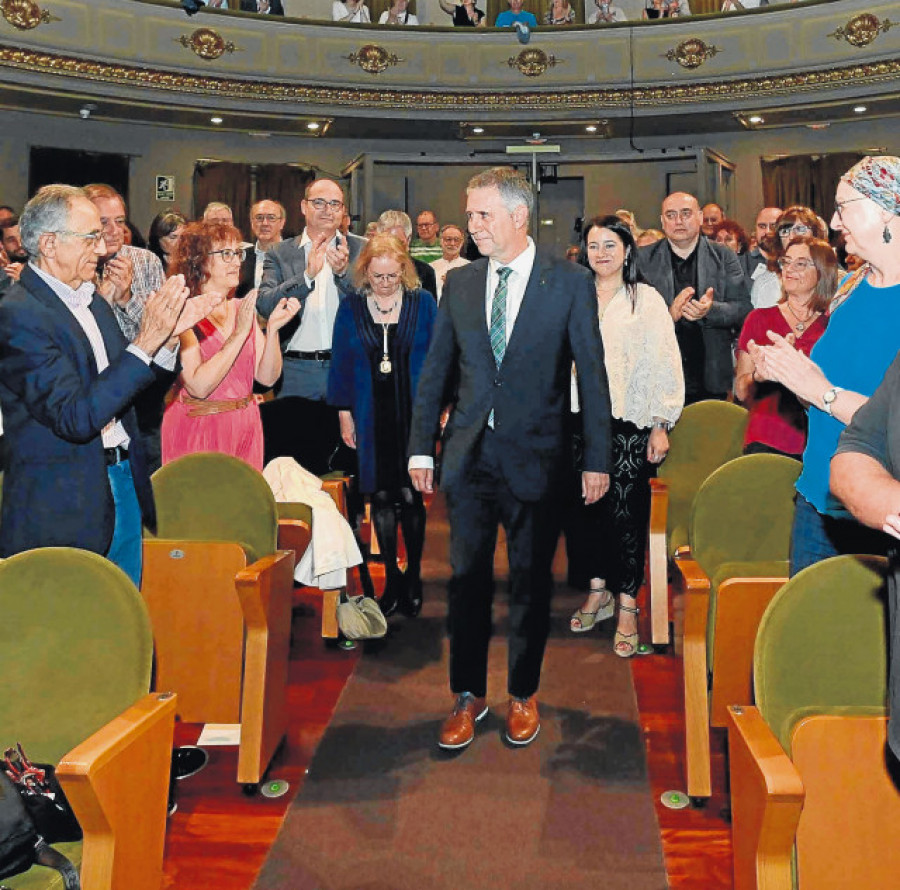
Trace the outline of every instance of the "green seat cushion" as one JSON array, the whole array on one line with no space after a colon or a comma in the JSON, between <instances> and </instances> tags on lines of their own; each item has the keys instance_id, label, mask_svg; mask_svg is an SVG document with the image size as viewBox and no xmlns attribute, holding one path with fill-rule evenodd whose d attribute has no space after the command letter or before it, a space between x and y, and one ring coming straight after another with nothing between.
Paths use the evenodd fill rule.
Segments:
<instances>
[{"instance_id":1,"label":"green seat cushion","mask_svg":"<svg viewBox=\"0 0 900 890\"><path fill-rule=\"evenodd\" d=\"M303 521L312 527L312 509L309 505L298 502L278 502L277 507L278 519L287 519Z\"/></svg>"},{"instance_id":2,"label":"green seat cushion","mask_svg":"<svg viewBox=\"0 0 900 890\"><path fill-rule=\"evenodd\" d=\"M1 883L12 890L63 890L64 882L59 872L54 869L34 865L29 871L17 876L3 879ZM72 843L62 843L52 845L55 849L70 860L76 868L80 867L82 852L82 843L77 841Z\"/></svg>"}]
</instances>

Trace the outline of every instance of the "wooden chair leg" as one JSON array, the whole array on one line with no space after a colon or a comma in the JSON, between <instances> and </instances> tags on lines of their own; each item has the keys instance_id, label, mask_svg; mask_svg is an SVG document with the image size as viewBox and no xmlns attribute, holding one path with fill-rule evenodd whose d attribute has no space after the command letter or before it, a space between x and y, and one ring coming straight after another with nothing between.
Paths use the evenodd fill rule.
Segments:
<instances>
[{"instance_id":1,"label":"wooden chair leg","mask_svg":"<svg viewBox=\"0 0 900 890\"><path fill-rule=\"evenodd\" d=\"M668 491L664 482L654 478L651 482L651 506L649 528L649 565L650 587L651 637L653 645L666 645L669 641L668 561L667 552L666 520L668 501Z\"/></svg>"},{"instance_id":2,"label":"wooden chair leg","mask_svg":"<svg viewBox=\"0 0 900 890\"><path fill-rule=\"evenodd\" d=\"M321 633L323 638L337 639L339 633L337 619L337 610L341 589L322 590L322 628Z\"/></svg>"}]
</instances>

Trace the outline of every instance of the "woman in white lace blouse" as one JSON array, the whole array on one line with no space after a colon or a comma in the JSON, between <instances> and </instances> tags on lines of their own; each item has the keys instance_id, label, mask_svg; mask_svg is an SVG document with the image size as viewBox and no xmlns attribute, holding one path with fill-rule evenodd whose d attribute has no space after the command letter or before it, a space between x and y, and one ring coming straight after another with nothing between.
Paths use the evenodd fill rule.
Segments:
<instances>
[{"instance_id":1,"label":"woman in white lace blouse","mask_svg":"<svg viewBox=\"0 0 900 890\"><path fill-rule=\"evenodd\" d=\"M583 532L586 540L584 573L591 579L587 599L571 617L571 631L583 633L614 614L618 595L619 614L613 652L621 657L632 657L638 645L636 596L643 581L650 498L649 480L669 449L668 431L680 416L685 398L681 357L671 317L662 296L652 287L638 280L635 242L629 226L614 216L592 218L584 227L579 261L593 271L612 408L612 467L610 491L599 503L583 508Z\"/></svg>"}]
</instances>

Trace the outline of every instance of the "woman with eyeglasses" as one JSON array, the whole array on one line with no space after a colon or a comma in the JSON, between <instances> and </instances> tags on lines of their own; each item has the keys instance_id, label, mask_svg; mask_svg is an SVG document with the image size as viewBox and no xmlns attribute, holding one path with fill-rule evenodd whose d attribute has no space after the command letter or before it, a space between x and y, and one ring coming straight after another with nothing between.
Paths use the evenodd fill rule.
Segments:
<instances>
[{"instance_id":1,"label":"woman with eyeglasses","mask_svg":"<svg viewBox=\"0 0 900 890\"><path fill-rule=\"evenodd\" d=\"M226 298L209 316L180 337L181 372L162 421L162 459L164 464L184 455L208 450L236 456L261 471L263 467L263 434L258 406L253 396L254 380L267 387L273 386L281 375L282 359L278 331L300 311L298 299L281 299L269 317L264 334L256 318L256 289L239 300L234 298L245 253L239 230L227 224L195 222L184 227L172 257L172 274L183 274L191 295L217 293Z\"/></svg>"},{"instance_id":2,"label":"woman with eyeglasses","mask_svg":"<svg viewBox=\"0 0 900 890\"><path fill-rule=\"evenodd\" d=\"M413 488L407 469L407 445L414 396L431 337L437 310L433 295L421 288L405 245L393 235L377 234L364 245L354 268L355 291L341 301L335 320L328 385L328 403L339 408L342 440L358 454L360 491L371 498L373 522L386 567L386 586L379 605L386 616L398 610L410 617L417 616L422 606L421 562L426 518L422 495ZM397 559L398 523L402 529L407 556L406 573L401 573Z\"/></svg>"},{"instance_id":3,"label":"woman with eyeglasses","mask_svg":"<svg viewBox=\"0 0 900 890\"><path fill-rule=\"evenodd\" d=\"M615 215L591 219L583 228L579 261L593 272L612 410L612 467L609 493L602 500L587 507L581 506L584 562L578 571L590 578L588 597L569 619L572 633L584 633L615 614L618 596L619 613L612 651L625 659L638 651L637 595L643 581L650 502L649 479L666 456L669 447L668 432L680 416L684 403L684 382L681 357L673 322L662 295L638 277L635 240L629 225Z\"/></svg>"},{"instance_id":4,"label":"woman with eyeglasses","mask_svg":"<svg viewBox=\"0 0 900 890\"><path fill-rule=\"evenodd\" d=\"M838 184L831 227L845 235L847 249L864 260L864 265L843 279L829 304L827 328L808 357L786 336L767 330L765 339L747 342L756 380L772 380L785 386L808 406L808 433L801 474L798 481L791 551L791 574L828 557L844 553L884 553L887 536L858 524L829 490L829 469L841 432L876 389L900 348L900 157L865 157L845 174Z\"/></svg>"},{"instance_id":5,"label":"woman with eyeglasses","mask_svg":"<svg viewBox=\"0 0 900 890\"><path fill-rule=\"evenodd\" d=\"M828 228L812 209L801 205L793 205L782 212L775 224L775 234L767 246L770 259L768 270L755 277L751 290L751 302L754 308L765 308L777 305L782 295L779 269L777 262L793 238L809 236L824 240L828 239Z\"/></svg>"},{"instance_id":6,"label":"woman with eyeglasses","mask_svg":"<svg viewBox=\"0 0 900 890\"><path fill-rule=\"evenodd\" d=\"M781 271L782 298L776 306L752 310L745 320L738 343L734 393L750 412L744 443L744 453L776 453L800 459L806 442L806 416L803 406L789 389L776 382L759 380L755 377L753 361L748 352L748 342L765 343L770 330L784 337L792 337L796 349L808 356L827 326L825 313L836 288L838 266L835 254L828 242L806 236L793 238L778 263Z\"/></svg>"}]
</instances>

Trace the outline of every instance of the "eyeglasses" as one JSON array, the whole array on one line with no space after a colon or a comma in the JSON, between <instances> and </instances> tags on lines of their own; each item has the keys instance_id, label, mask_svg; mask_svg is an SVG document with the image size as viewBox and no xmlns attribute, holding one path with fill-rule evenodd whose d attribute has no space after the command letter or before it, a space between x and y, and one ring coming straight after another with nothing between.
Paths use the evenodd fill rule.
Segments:
<instances>
[{"instance_id":1,"label":"eyeglasses","mask_svg":"<svg viewBox=\"0 0 900 890\"><path fill-rule=\"evenodd\" d=\"M682 208L684 209L666 211L663 215L666 220L670 221L674 221L680 218L680 219L685 221L694 217L696 213L696 210L689 208Z\"/></svg>"},{"instance_id":2,"label":"eyeglasses","mask_svg":"<svg viewBox=\"0 0 900 890\"><path fill-rule=\"evenodd\" d=\"M371 272L369 276L373 282L380 284L387 284L396 283L401 278L400 273L384 273L380 274Z\"/></svg>"},{"instance_id":3,"label":"eyeglasses","mask_svg":"<svg viewBox=\"0 0 900 890\"><path fill-rule=\"evenodd\" d=\"M243 262L246 255L246 250L242 248L237 249L225 248L209 252L210 256L215 255L221 255L224 262L229 263L238 258L239 262Z\"/></svg>"},{"instance_id":4,"label":"eyeglasses","mask_svg":"<svg viewBox=\"0 0 900 890\"><path fill-rule=\"evenodd\" d=\"M810 227L800 223L781 225L777 230L779 236L783 237L790 234L805 235L812 233Z\"/></svg>"},{"instance_id":5,"label":"eyeglasses","mask_svg":"<svg viewBox=\"0 0 900 890\"><path fill-rule=\"evenodd\" d=\"M445 236L441 239L442 243L451 244L461 244L463 241L463 239L459 237L451 237Z\"/></svg>"},{"instance_id":6,"label":"eyeglasses","mask_svg":"<svg viewBox=\"0 0 900 890\"><path fill-rule=\"evenodd\" d=\"M327 208L332 211L337 211L343 208L344 204L342 200L336 200L326 201L325 199L315 198L308 201L316 210L321 211L325 210Z\"/></svg>"},{"instance_id":7,"label":"eyeglasses","mask_svg":"<svg viewBox=\"0 0 900 890\"><path fill-rule=\"evenodd\" d=\"M418 228L433 228L438 226L438 222L418 222L417 225Z\"/></svg>"},{"instance_id":8,"label":"eyeglasses","mask_svg":"<svg viewBox=\"0 0 900 890\"><path fill-rule=\"evenodd\" d=\"M842 212L843 208L847 203L851 203L857 201L863 200L866 198L864 196L856 198L849 199L842 201L835 201L834 210L838 217L842 222Z\"/></svg>"},{"instance_id":9,"label":"eyeglasses","mask_svg":"<svg viewBox=\"0 0 900 890\"><path fill-rule=\"evenodd\" d=\"M85 233L68 230L56 230L55 234L80 238L89 243L95 245L104 238L102 231L94 231Z\"/></svg>"},{"instance_id":10,"label":"eyeglasses","mask_svg":"<svg viewBox=\"0 0 900 890\"><path fill-rule=\"evenodd\" d=\"M813 268L814 264L812 260L803 258L797 259L793 259L785 257L778 260L779 267L783 270L793 269L801 273Z\"/></svg>"},{"instance_id":11,"label":"eyeglasses","mask_svg":"<svg viewBox=\"0 0 900 890\"><path fill-rule=\"evenodd\" d=\"M257 214L253 216L253 220L258 223L265 222L274 222L282 218L280 215L270 214Z\"/></svg>"},{"instance_id":12,"label":"eyeglasses","mask_svg":"<svg viewBox=\"0 0 900 890\"><path fill-rule=\"evenodd\" d=\"M122 215L121 217L101 219L102 228L106 228L111 225L120 229L125 227L126 223L126 218Z\"/></svg>"}]
</instances>

